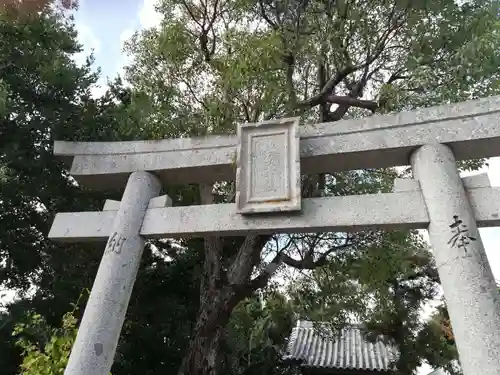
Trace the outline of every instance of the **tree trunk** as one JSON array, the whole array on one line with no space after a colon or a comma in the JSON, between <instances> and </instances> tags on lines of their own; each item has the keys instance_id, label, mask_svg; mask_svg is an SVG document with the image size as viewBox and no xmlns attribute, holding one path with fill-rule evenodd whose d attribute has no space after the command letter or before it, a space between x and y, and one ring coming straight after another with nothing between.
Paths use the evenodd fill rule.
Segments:
<instances>
[{"instance_id":1,"label":"tree trunk","mask_svg":"<svg viewBox=\"0 0 500 375\"><path fill-rule=\"evenodd\" d=\"M229 282L227 273L223 265L222 252L222 239L215 236L209 236L204 239L204 269L200 284L200 306L195 327L192 333L186 354L178 371L178 375L216 375L220 366L219 352L224 330L235 306L246 297L246 293L239 291ZM212 184L202 184L200 188L201 204L213 204ZM250 265L249 270L239 267L235 270L237 274L250 274L254 266Z\"/></svg>"},{"instance_id":2,"label":"tree trunk","mask_svg":"<svg viewBox=\"0 0 500 375\"><path fill-rule=\"evenodd\" d=\"M177 375L215 375L219 373L220 363L219 350L223 336L223 332L229 320L231 313L238 301L234 293L225 287L219 290L207 290L201 291L201 304L196 324L187 350Z\"/></svg>"},{"instance_id":3,"label":"tree trunk","mask_svg":"<svg viewBox=\"0 0 500 375\"><path fill-rule=\"evenodd\" d=\"M252 291L266 284L272 273L268 272L263 274L251 283L251 275L255 266L260 260L260 253L270 236L247 236L236 253L234 259L229 267L224 267L223 253L222 249L223 243L221 238L214 236L209 236L204 239L204 268L200 286L200 306L195 327L191 336L188 348L177 374L182 375L217 375L220 367L220 359L219 354L225 328L236 305L250 295ZM212 185L200 185L201 204L213 204Z\"/></svg>"}]
</instances>

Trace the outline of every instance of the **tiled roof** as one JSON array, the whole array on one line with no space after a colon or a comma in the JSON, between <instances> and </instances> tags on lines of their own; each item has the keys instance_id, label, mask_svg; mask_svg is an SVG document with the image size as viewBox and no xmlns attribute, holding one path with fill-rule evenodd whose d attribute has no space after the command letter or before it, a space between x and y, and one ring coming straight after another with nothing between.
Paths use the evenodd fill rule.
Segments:
<instances>
[{"instance_id":1,"label":"tiled roof","mask_svg":"<svg viewBox=\"0 0 500 375\"><path fill-rule=\"evenodd\" d=\"M359 328L351 328L343 329L338 336L322 334L313 328L313 322L299 321L296 326L292 331L288 345L286 359L301 361L303 367L383 371L387 371L391 369L391 362L396 359L396 351L392 348L381 341L374 343L367 341L364 337L366 332Z\"/></svg>"}]
</instances>

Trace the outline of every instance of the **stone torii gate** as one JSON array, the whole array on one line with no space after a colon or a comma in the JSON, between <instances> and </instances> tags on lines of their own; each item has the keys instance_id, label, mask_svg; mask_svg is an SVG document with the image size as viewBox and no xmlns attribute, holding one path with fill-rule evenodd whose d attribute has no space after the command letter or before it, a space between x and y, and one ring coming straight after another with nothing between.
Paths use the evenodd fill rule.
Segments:
<instances>
[{"instance_id":1,"label":"stone torii gate","mask_svg":"<svg viewBox=\"0 0 500 375\"><path fill-rule=\"evenodd\" d=\"M101 212L57 213L48 237L58 241L107 241L104 253L65 373L69 375L107 375L110 370L146 239L260 233L355 231L372 228L393 229L428 229L452 324L464 375L500 375L500 298L477 227L500 226L500 189L492 188L486 175L460 179L455 160L500 156L500 96L483 99L395 114L300 127L296 118L240 125L237 136L215 136L203 138L100 143L55 142L55 153L68 161L71 173L81 185L94 188L125 188L121 202L107 200ZM412 165L415 179L397 179L393 193L301 199L300 173L315 173L406 165ZM201 183L236 180L236 204L172 207L168 196L158 196L163 183Z\"/></svg>"}]
</instances>

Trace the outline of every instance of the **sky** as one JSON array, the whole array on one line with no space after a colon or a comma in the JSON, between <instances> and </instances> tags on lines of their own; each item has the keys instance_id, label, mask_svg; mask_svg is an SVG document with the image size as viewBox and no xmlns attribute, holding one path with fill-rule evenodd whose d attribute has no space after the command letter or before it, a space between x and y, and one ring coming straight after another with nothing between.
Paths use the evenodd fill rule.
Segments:
<instances>
[{"instance_id":1,"label":"sky","mask_svg":"<svg viewBox=\"0 0 500 375\"><path fill-rule=\"evenodd\" d=\"M100 81L100 87L94 90L94 96L104 92L107 78L112 79L123 72L123 67L131 58L122 53L123 43L132 36L135 31L157 26L161 20L161 16L155 11L154 6L157 0L113 0L109 1L93 0L80 0L80 7L74 14L80 42L84 45L84 51L75 58L81 63L93 50L95 58L95 66L101 68L102 74ZM500 237L500 228L484 228L479 230L496 280L500 280L500 253L499 249ZM500 158L494 158L489 160L489 167L473 173L488 172L492 186L500 186Z\"/></svg>"},{"instance_id":2,"label":"sky","mask_svg":"<svg viewBox=\"0 0 500 375\"><path fill-rule=\"evenodd\" d=\"M105 91L107 79L113 80L118 74L123 74L123 67L131 59L123 52L123 43L131 37L135 31L157 26L161 19L160 15L155 11L154 6L157 0L112 0L108 1L94 0L79 0L79 9L73 13L80 42L83 46L84 50L74 58L77 62L83 63L88 55L93 52L95 60L95 66L100 68L102 73L98 88L94 89L94 95L98 95Z\"/></svg>"},{"instance_id":3,"label":"sky","mask_svg":"<svg viewBox=\"0 0 500 375\"><path fill-rule=\"evenodd\" d=\"M84 62L86 57L92 52L94 53L96 67L100 67L102 74L99 82L100 86L93 91L94 95L100 95L105 89L107 78L112 79L123 72L123 66L131 60L122 52L123 44L135 31L153 27L159 24L161 18L156 12L154 8L156 0L79 0L80 7L74 14L76 26L79 34L79 39L84 48L83 52L74 58L79 62ZM500 239L500 228L486 228L479 231L486 249L487 255L496 278L500 281L500 254L498 250ZM489 167L478 172L487 172L493 186L500 186L500 157L489 160ZM427 374L431 370L427 367L421 370L420 374Z\"/></svg>"}]
</instances>

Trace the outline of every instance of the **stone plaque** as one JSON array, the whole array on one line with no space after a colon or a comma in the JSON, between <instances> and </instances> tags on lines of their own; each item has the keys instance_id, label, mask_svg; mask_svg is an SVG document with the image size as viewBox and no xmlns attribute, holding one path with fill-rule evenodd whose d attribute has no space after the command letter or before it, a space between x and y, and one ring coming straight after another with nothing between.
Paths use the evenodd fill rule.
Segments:
<instances>
[{"instance_id":1,"label":"stone plaque","mask_svg":"<svg viewBox=\"0 0 500 375\"><path fill-rule=\"evenodd\" d=\"M237 132L238 138L236 162L237 166L236 177L236 203L238 212L244 214L301 210L299 137L298 130L299 118L285 118L287 119L265 121L251 124L240 124Z\"/></svg>"}]
</instances>

